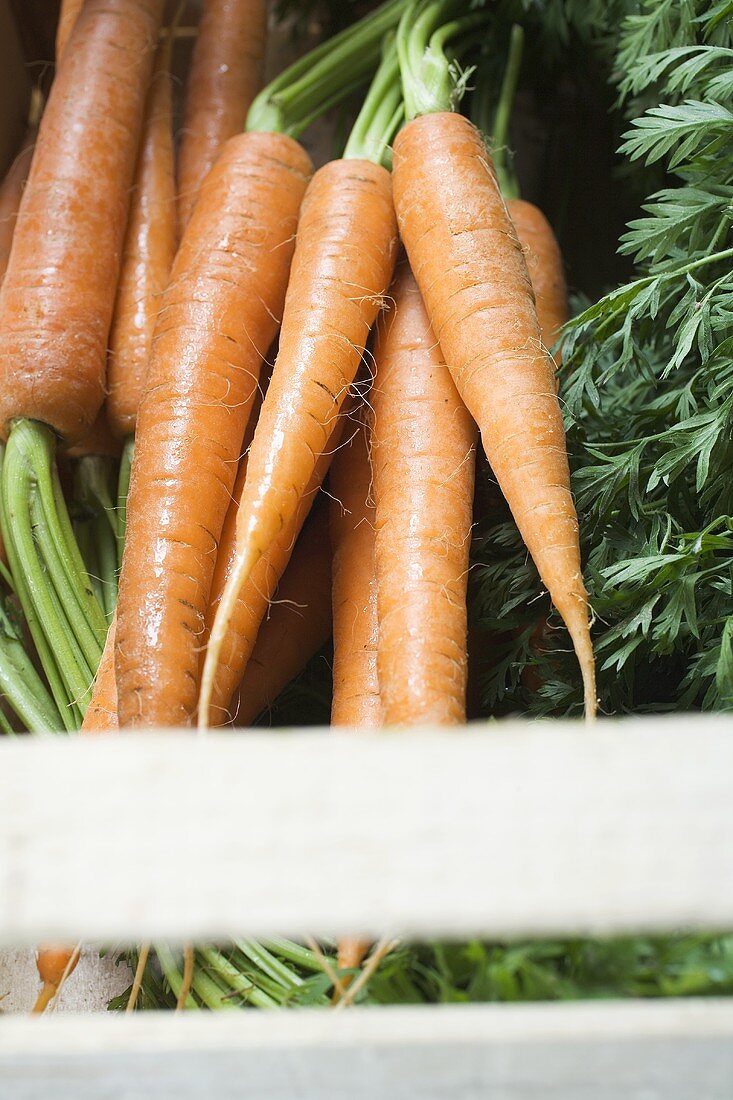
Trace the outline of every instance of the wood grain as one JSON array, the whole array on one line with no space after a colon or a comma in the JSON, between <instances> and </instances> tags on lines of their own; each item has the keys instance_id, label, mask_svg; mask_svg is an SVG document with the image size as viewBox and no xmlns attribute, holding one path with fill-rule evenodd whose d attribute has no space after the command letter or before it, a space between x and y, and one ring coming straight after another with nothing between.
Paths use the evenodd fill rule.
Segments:
<instances>
[{"instance_id":1,"label":"wood grain","mask_svg":"<svg viewBox=\"0 0 733 1100\"><path fill-rule=\"evenodd\" d=\"M465 732L350 736L326 733L167 734L85 739L17 739L0 742L0 943L16 946L52 940L120 942L165 936L176 941L280 933L518 936L733 926L733 744L727 719L684 718L602 723L594 730L568 723L476 725Z\"/></svg>"}]
</instances>

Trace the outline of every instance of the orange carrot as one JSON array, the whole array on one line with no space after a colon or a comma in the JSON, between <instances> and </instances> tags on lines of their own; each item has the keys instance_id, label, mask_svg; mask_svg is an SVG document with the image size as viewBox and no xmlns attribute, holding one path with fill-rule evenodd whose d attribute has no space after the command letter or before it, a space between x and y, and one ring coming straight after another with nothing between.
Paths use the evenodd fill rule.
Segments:
<instances>
[{"instance_id":1,"label":"orange carrot","mask_svg":"<svg viewBox=\"0 0 733 1100\"><path fill-rule=\"evenodd\" d=\"M238 595L232 613L231 628L226 637L212 692L211 706L216 724L226 724L231 720L233 696L242 679L253 652L260 628L293 552L298 536L309 513L330 464L334 451L339 447L346 417L340 417L324 452L318 459L310 480L298 503L295 513L280 532L268 550L260 559ZM242 487L247 475L247 465L243 462L222 533L207 620L207 634L215 620L222 597L238 559L237 537L239 502ZM240 692L239 704L249 713L250 703Z\"/></svg>"},{"instance_id":2,"label":"orange carrot","mask_svg":"<svg viewBox=\"0 0 733 1100\"><path fill-rule=\"evenodd\" d=\"M256 565L281 532L288 527L332 433L334 422L359 366L369 333L389 284L396 256L397 236L389 171L363 158L332 161L315 174L304 200L282 327L278 357L250 453L237 527L237 556L212 627L202 679L199 723L206 725L222 648L227 638L238 595Z\"/></svg>"},{"instance_id":3,"label":"orange carrot","mask_svg":"<svg viewBox=\"0 0 733 1100\"><path fill-rule=\"evenodd\" d=\"M596 706L594 662L588 619L588 600L581 573L577 517L570 490L568 461L561 413L555 390L552 361L544 351L525 260L508 215L481 135L469 121L454 113L440 112L418 116L401 130L394 143L394 195L402 237L429 316L460 395L479 426L486 454L542 579L567 626L577 652L584 681L586 713L592 717Z\"/></svg>"},{"instance_id":4,"label":"orange carrot","mask_svg":"<svg viewBox=\"0 0 733 1100\"><path fill-rule=\"evenodd\" d=\"M101 660L96 675L89 704L85 714L81 729L81 733L115 731L119 729L116 682L115 678L114 655L116 628L116 616L114 616L110 624Z\"/></svg>"},{"instance_id":5,"label":"orange carrot","mask_svg":"<svg viewBox=\"0 0 733 1100\"><path fill-rule=\"evenodd\" d=\"M8 264L18 211L30 168L37 132L37 127L29 127L20 150L0 185L0 282L4 276Z\"/></svg>"},{"instance_id":6,"label":"orange carrot","mask_svg":"<svg viewBox=\"0 0 733 1100\"><path fill-rule=\"evenodd\" d=\"M139 411L127 517L127 535L120 582L115 659L120 725L173 726L187 725L195 709L198 692L200 650L218 546L262 361L275 335L282 312L299 210L310 172L310 160L296 141L279 134L248 133L229 139L208 177L180 246L157 320L145 391Z\"/></svg>"},{"instance_id":7,"label":"orange carrot","mask_svg":"<svg viewBox=\"0 0 733 1100\"><path fill-rule=\"evenodd\" d=\"M21 202L10 259L0 293L0 431L5 435L12 418L25 417L45 423L70 444L82 439L93 423L104 397L106 346L115 293L130 190L163 0L88 0L75 27L42 117L29 178Z\"/></svg>"},{"instance_id":8,"label":"orange carrot","mask_svg":"<svg viewBox=\"0 0 733 1100\"><path fill-rule=\"evenodd\" d=\"M172 98L170 73L171 35L167 34L159 47L153 79L148 96L145 119L132 196L110 339L107 406L110 424L117 435L125 436L134 432L149 358L155 322L177 247L172 119Z\"/></svg>"},{"instance_id":9,"label":"orange carrot","mask_svg":"<svg viewBox=\"0 0 733 1100\"><path fill-rule=\"evenodd\" d=\"M75 967L79 957L79 947L69 947L62 945L45 945L36 952L36 960L38 972L43 984L40 992L32 1010L33 1013L42 1013L53 998L58 992L60 987Z\"/></svg>"},{"instance_id":10,"label":"orange carrot","mask_svg":"<svg viewBox=\"0 0 733 1100\"><path fill-rule=\"evenodd\" d=\"M558 243L551 226L544 214L536 206L522 199L510 199L506 205L524 254L534 294L542 342L546 349L552 348L569 316L568 298L562 257Z\"/></svg>"},{"instance_id":11,"label":"orange carrot","mask_svg":"<svg viewBox=\"0 0 733 1100\"><path fill-rule=\"evenodd\" d=\"M374 411L372 454L376 516L375 550L379 636L377 661L382 714L385 725L465 723L467 668L467 618L466 595L472 522L476 429L459 396L431 328L419 290L407 264L401 264L390 292L394 305L380 322L375 350L376 374L370 400Z\"/></svg>"},{"instance_id":12,"label":"orange carrot","mask_svg":"<svg viewBox=\"0 0 733 1100\"><path fill-rule=\"evenodd\" d=\"M188 78L178 162L178 212L179 232L182 236L198 196L201 185L225 141L243 129L250 105L261 85L267 21L267 0L206 0Z\"/></svg>"},{"instance_id":13,"label":"orange carrot","mask_svg":"<svg viewBox=\"0 0 733 1100\"><path fill-rule=\"evenodd\" d=\"M354 435L337 453L330 473L330 490L332 497L330 525L333 554L332 570L333 632L333 694L331 720L333 726L353 728L377 728L382 720L377 669L378 625L374 546L375 542L375 512L372 494L372 475L367 428L362 421ZM338 967L344 969L354 969L360 965L369 947L369 942L357 937L345 937L338 941Z\"/></svg>"},{"instance_id":14,"label":"orange carrot","mask_svg":"<svg viewBox=\"0 0 733 1100\"><path fill-rule=\"evenodd\" d=\"M232 707L235 726L248 726L265 710L271 706L283 690L327 641L331 634L331 558L327 526L327 509L316 506L295 546L292 557L277 588L271 607L258 633L256 642Z\"/></svg>"},{"instance_id":15,"label":"orange carrot","mask_svg":"<svg viewBox=\"0 0 733 1100\"><path fill-rule=\"evenodd\" d=\"M362 422L351 440L340 449L334 460L330 478L330 491L333 498L330 521L333 552L333 632L334 644L332 726L377 727L381 720L380 698L377 674L377 603L374 552L375 534L374 530L375 516L372 492L372 474L367 431Z\"/></svg>"},{"instance_id":16,"label":"orange carrot","mask_svg":"<svg viewBox=\"0 0 733 1100\"><path fill-rule=\"evenodd\" d=\"M70 37L84 5L84 0L61 0L56 36L55 49L57 65L63 55Z\"/></svg>"}]
</instances>

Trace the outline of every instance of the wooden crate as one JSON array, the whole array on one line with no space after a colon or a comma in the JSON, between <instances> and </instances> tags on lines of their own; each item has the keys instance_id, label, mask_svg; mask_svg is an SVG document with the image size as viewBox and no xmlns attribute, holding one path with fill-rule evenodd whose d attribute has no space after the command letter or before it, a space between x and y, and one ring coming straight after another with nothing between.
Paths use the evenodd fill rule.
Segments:
<instances>
[{"instance_id":1,"label":"wooden crate","mask_svg":"<svg viewBox=\"0 0 733 1100\"><path fill-rule=\"evenodd\" d=\"M733 750L729 719L671 718L600 723L593 729L569 723L483 725L460 732L429 731L374 737L327 732L157 735L83 739L20 739L0 744L0 944L19 947L50 937L112 943L150 938L224 940L234 935L367 933L449 937L587 934L733 928L733 811L729 792ZM501 1098L729 1100L733 1087L733 1001L631 1002L552 1005L175 1014L56 1016L40 1020L6 1016L0 1024L0 1100L57 1095L81 1098L192 1096L304 1098Z\"/></svg>"}]
</instances>

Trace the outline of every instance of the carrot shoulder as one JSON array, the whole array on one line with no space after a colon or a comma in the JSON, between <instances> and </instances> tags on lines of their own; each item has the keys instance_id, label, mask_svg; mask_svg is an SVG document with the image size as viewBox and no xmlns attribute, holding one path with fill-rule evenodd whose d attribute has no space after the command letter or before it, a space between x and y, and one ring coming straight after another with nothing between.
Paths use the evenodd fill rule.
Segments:
<instances>
[{"instance_id":1,"label":"carrot shoulder","mask_svg":"<svg viewBox=\"0 0 733 1100\"><path fill-rule=\"evenodd\" d=\"M237 595L258 562L292 518L312 476L320 455L324 454L339 411L357 371L372 326L388 287L396 256L397 236L389 172L366 159L332 161L316 173L305 196L286 301L278 356L251 449L238 518L236 564L229 577L212 629L203 675L199 721L205 724L222 646L226 640Z\"/></svg>"},{"instance_id":2,"label":"carrot shoulder","mask_svg":"<svg viewBox=\"0 0 733 1100\"><path fill-rule=\"evenodd\" d=\"M101 660L96 673L90 701L85 714L81 729L82 733L115 731L119 729L117 693L115 677L114 654L116 630L116 615L111 621Z\"/></svg>"},{"instance_id":3,"label":"carrot shoulder","mask_svg":"<svg viewBox=\"0 0 733 1100\"><path fill-rule=\"evenodd\" d=\"M182 236L196 201L202 183L226 140L243 130L250 104L259 90L262 78L267 18L267 0L205 0L187 84L178 161L178 206L179 232Z\"/></svg>"},{"instance_id":4,"label":"carrot shoulder","mask_svg":"<svg viewBox=\"0 0 733 1100\"><path fill-rule=\"evenodd\" d=\"M155 70L146 105L145 119L132 196L110 338L107 407L110 424L117 435L124 436L134 432L138 409L142 395L156 318L168 280L177 245L170 63L171 39L169 34L159 47Z\"/></svg>"},{"instance_id":5,"label":"carrot shoulder","mask_svg":"<svg viewBox=\"0 0 733 1100\"><path fill-rule=\"evenodd\" d=\"M394 193L401 233L433 327L464 403L478 424L486 454L541 577L570 632L583 674L587 714L596 711L594 664L588 619L588 602L581 571L577 517L570 489L569 469L562 418L555 390L552 361L544 349L526 264L480 134L469 121L453 113L441 112L417 117L400 131L394 145Z\"/></svg>"},{"instance_id":6,"label":"carrot shoulder","mask_svg":"<svg viewBox=\"0 0 733 1100\"><path fill-rule=\"evenodd\" d=\"M0 432L6 435L10 419L24 417L44 422L67 442L77 442L91 426L104 398L106 347L116 288L129 197L156 37L163 7L163 0L87 0L74 30L42 117L29 178L22 198L11 254L0 294Z\"/></svg>"},{"instance_id":7,"label":"carrot shoulder","mask_svg":"<svg viewBox=\"0 0 733 1100\"><path fill-rule=\"evenodd\" d=\"M473 505L476 428L460 398L434 336L419 291L407 264L401 265L391 291L392 305L380 322L375 350L376 373L371 398L374 415L372 455L376 512L376 569L379 628L378 659L379 688L385 725L426 723L457 724L465 722L467 670L467 617L466 598Z\"/></svg>"},{"instance_id":8,"label":"carrot shoulder","mask_svg":"<svg viewBox=\"0 0 733 1100\"><path fill-rule=\"evenodd\" d=\"M283 306L300 204L309 178L310 161L297 142L280 134L250 133L230 139L208 177L177 254L157 322L145 393L140 407L127 515L127 536L120 581L115 662L121 724L176 726L189 722L197 700L199 656L218 545L262 361L276 333Z\"/></svg>"}]
</instances>

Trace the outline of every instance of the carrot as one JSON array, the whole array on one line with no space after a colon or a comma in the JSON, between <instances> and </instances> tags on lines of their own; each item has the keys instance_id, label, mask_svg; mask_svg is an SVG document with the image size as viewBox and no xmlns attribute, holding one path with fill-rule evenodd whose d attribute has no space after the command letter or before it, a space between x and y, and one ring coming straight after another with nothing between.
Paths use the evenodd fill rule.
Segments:
<instances>
[{"instance_id":1,"label":"carrot","mask_svg":"<svg viewBox=\"0 0 733 1100\"><path fill-rule=\"evenodd\" d=\"M42 1013L59 991L60 987L76 966L80 953L78 947L69 947L61 945L45 945L37 950L36 957L37 968L43 984L40 992L32 1010L33 1013Z\"/></svg>"},{"instance_id":2,"label":"carrot","mask_svg":"<svg viewBox=\"0 0 733 1100\"><path fill-rule=\"evenodd\" d=\"M466 594L471 534L475 460L475 427L460 398L431 329L419 291L407 264L402 264L391 289L394 305L380 323L375 351L376 373L371 398L374 415L372 455L376 509L375 551L379 629L378 672L384 724L448 723L464 723L467 674L467 619Z\"/></svg>"},{"instance_id":3,"label":"carrot","mask_svg":"<svg viewBox=\"0 0 733 1100\"><path fill-rule=\"evenodd\" d=\"M170 63L172 37L169 32L159 47L153 79L149 92L124 247L110 338L107 407L110 424L115 434L122 437L134 432L149 358L155 322L177 247Z\"/></svg>"},{"instance_id":4,"label":"carrot","mask_svg":"<svg viewBox=\"0 0 733 1100\"><path fill-rule=\"evenodd\" d=\"M226 636L212 691L211 706L217 725L230 722L233 696L244 675L254 650L260 628L293 552L298 536L309 513L335 452L340 444L345 418L339 418L326 448L319 457L309 482L290 521L282 529L268 550L259 560L247 581L239 592L232 611L231 628ZM238 526L239 498L247 473L247 465L243 463L222 534L207 619L207 637L216 618L222 597L238 559L237 530ZM239 703L248 714L251 704L240 691Z\"/></svg>"},{"instance_id":5,"label":"carrot","mask_svg":"<svg viewBox=\"0 0 733 1100\"><path fill-rule=\"evenodd\" d=\"M533 290L543 344L548 349L553 347L569 315L567 292L562 256L551 226L541 211L534 205L521 198L519 183L509 155L509 128L521 70L524 45L524 29L516 23L510 31L505 69L495 114L491 112L492 72L490 65L480 66L472 97L471 119L482 134L492 134L488 146L494 150L492 159L497 178L518 238L523 250Z\"/></svg>"},{"instance_id":6,"label":"carrot","mask_svg":"<svg viewBox=\"0 0 733 1100\"><path fill-rule=\"evenodd\" d=\"M375 519L369 437L363 413L358 430L335 456L330 476L331 505L330 526L333 555L332 569L333 639L333 693L331 719L333 727L376 728L381 724L381 708L377 669L378 626L375 563ZM354 969L361 965L370 943L358 937L345 937L338 941L338 966L342 969Z\"/></svg>"},{"instance_id":7,"label":"carrot","mask_svg":"<svg viewBox=\"0 0 733 1100\"><path fill-rule=\"evenodd\" d=\"M548 351L556 344L562 328L569 318L568 296L562 257L557 240L548 220L538 207L522 199L510 199L506 205L524 255L534 295L542 343Z\"/></svg>"},{"instance_id":8,"label":"carrot","mask_svg":"<svg viewBox=\"0 0 733 1100\"><path fill-rule=\"evenodd\" d=\"M0 185L0 282L4 276L8 264L19 206L22 198L32 160L37 132L37 127L29 127L20 149L18 153Z\"/></svg>"},{"instance_id":9,"label":"carrot","mask_svg":"<svg viewBox=\"0 0 733 1100\"><path fill-rule=\"evenodd\" d=\"M209 176L180 245L158 317L145 391L140 407L127 512L127 536L120 581L115 662L121 725L186 725L193 713L197 697L199 652L218 545L262 361L276 333L283 306L298 212L310 172L310 160L298 144L283 135L251 133L229 139Z\"/></svg>"},{"instance_id":10,"label":"carrot","mask_svg":"<svg viewBox=\"0 0 733 1100\"><path fill-rule=\"evenodd\" d=\"M205 0L196 43L188 77L178 160L178 217L179 235L183 234L198 196L202 183L225 141L243 129L249 108L261 85L267 21L267 0Z\"/></svg>"},{"instance_id":11,"label":"carrot","mask_svg":"<svg viewBox=\"0 0 733 1100\"><path fill-rule=\"evenodd\" d=\"M61 0L56 36L55 49L57 65L64 53L70 37L84 6L84 0Z\"/></svg>"},{"instance_id":12,"label":"carrot","mask_svg":"<svg viewBox=\"0 0 733 1100\"><path fill-rule=\"evenodd\" d=\"M115 731L119 729L117 694L115 676L114 655L116 628L116 616L114 616L110 625L101 660L97 670L90 702L81 727L82 733Z\"/></svg>"},{"instance_id":13,"label":"carrot","mask_svg":"<svg viewBox=\"0 0 733 1100\"><path fill-rule=\"evenodd\" d=\"M440 94L427 109L424 95L418 100L416 75L408 62L402 70L409 121L394 142L394 194L401 234L432 325L462 399L479 426L486 455L542 579L571 636L583 675L587 716L595 714L595 670L588 618L588 601L581 570L577 516L570 490L569 468L561 413L555 390L552 361L543 347L527 266L503 200L481 134L468 120L444 108ZM406 11L400 33L407 36L416 11L411 7Z\"/></svg>"},{"instance_id":14,"label":"carrot","mask_svg":"<svg viewBox=\"0 0 733 1100\"><path fill-rule=\"evenodd\" d=\"M331 162L315 173L304 199L276 363L251 448L238 515L236 561L230 573L212 627L203 670L199 714L199 724L206 726L215 689L217 667L229 633L240 590L282 530L287 529L332 433L333 425L359 366L373 324L388 287L396 258L397 234L389 173L379 162L383 152L369 133L361 134L361 113L355 128L359 134L358 148L349 143L344 159ZM398 70L389 57L381 64L364 105L371 111L374 98L381 102L384 77ZM390 131L399 96L381 128Z\"/></svg>"},{"instance_id":15,"label":"carrot","mask_svg":"<svg viewBox=\"0 0 733 1100\"><path fill-rule=\"evenodd\" d=\"M0 294L0 430L5 435L13 418L25 417L46 423L69 444L78 441L91 427L104 397L106 345L114 300L127 207L155 41L162 10L162 0L87 0L72 36L42 118L27 187L23 195L11 255Z\"/></svg>"},{"instance_id":16,"label":"carrot","mask_svg":"<svg viewBox=\"0 0 733 1100\"><path fill-rule=\"evenodd\" d=\"M372 473L367 430L362 422L352 439L340 449L334 460L330 478L330 490L333 498L330 521L333 556L333 630L334 644L332 726L377 727L382 720L377 670L377 595L374 554L375 532L375 513L372 492Z\"/></svg>"},{"instance_id":17,"label":"carrot","mask_svg":"<svg viewBox=\"0 0 733 1100\"><path fill-rule=\"evenodd\" d=\"M278 586L267 616L261 626L232 708L235 726L248 726L264 711L274 703L282 691L329 639L331 632L331 559L327 527L327 509L316 507L295 546L292 557Z\"/></svg>"}]
</instances>

